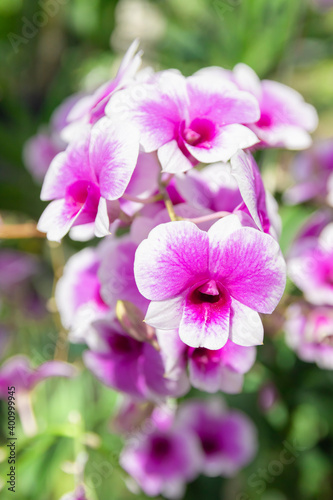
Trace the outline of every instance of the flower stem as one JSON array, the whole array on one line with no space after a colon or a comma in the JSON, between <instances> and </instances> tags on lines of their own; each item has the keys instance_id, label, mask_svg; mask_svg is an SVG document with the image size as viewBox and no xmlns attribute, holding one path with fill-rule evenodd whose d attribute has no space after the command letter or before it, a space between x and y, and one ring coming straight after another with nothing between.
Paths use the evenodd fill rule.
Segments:
<instances>
[{"instance_id":1,"label":"flower stem","mask_svg":"<svg viewBox=\"0 0 333 500\"><path fill-rule=\"evenodd\" d=\"M45 238L45 233L38 231L35 223L26 223L22 224L6 224L0 225L0 239L18 239L39 238Z\"/></svg>"},{"instance_id":2,"label":"flower stem","mask_svg":"<svg viewBox=\"0 0 333 500\"><path fill-rule=\"evenodd\" d=\"M175 212L173 204L166 189L166 185L162 180L160 174L159 183L160 195L162 196L171 221L177 221L182 220L182 218L177 216Z\"/></svg>"},{"instance_id":3,"label":"flower stem","mask_svg":"<svg viewBox=\"0 0 333 500\"><path fill-rule=\"evenodd\" d=\"M51 301L52 305L52 312L53 320L57 329L57 339L55 347L54 358L56 360L67 361L68 355L68 347L67 332L63 327L57 307L55 299L55 291L58 281L62 274L63 269L65 264L65 260L62 245L58 243L52 242L48 242L49 247L50 251L51 260L54 276L52 291L52 297Z\"/></svg>"}]
</instances>

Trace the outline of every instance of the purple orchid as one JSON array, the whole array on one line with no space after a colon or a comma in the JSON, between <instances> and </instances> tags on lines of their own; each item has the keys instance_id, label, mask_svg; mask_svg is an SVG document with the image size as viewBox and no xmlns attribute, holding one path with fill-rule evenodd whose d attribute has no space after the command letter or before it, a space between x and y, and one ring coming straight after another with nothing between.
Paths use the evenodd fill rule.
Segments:
<instances>
[{"instance_id":1,"label":"purple orchid","mask_svg":"<svg viewBox=\"0 0 333 500\"><path fill-rule=\"evenodd\" d=\"M307 300L311 303L317 305L333 305L333 224L330 223L324 226L325 218L330 215L325 212L316 214L310 220L295 241L290 251L288 258L288 272L290 277L293 281L303 292Z\"/></svg>"},{"instance_id":2,"label":"purple orchid","mask_svg":"<svg viewBox=\"0 0 333 500\"><path fill-rule=\"evenodd\" d=\"M200 447L195 435L189 431L184 427L179 428L175 427L167 430L162 430L156 429L148 435L144 435L140 440L129 443L123 450L120 458L120 462L122 466L138 483L146 494L153 497L162 494L167 498L174 499L179 499L183 496L186 483L194 479L198 474L201 468L202 462L202 457Z\"/></svg>"},{"instance_id":3,"label":"purple orchid","mask_svg":"<svg viewBox=\"0 0 333 500\"><path fill-rule=\"evenodd\" d=\"M259 117L259 109L256 99L249 93L240 91L230 82L226 81L224 86L204 76L183 77L180 73L171 70L158 73L150 82L137 85L134 97L132 89L120 91L112 97L106 108L106 113L111 117L120 112L140 130L142 146L146 152L157 151L159 160L164 171L173 173L186 171L199 162L208 163L220 161L228 161L237 150L253 146L257 141L256 135L243 125L255 122Z\"/></svg>"},{"instance_id":4,"label":"purple orchid","mask_svg":"<svg viewBox=\"0 0 333 500\"><path fill-rule=\"evenodd\" d=\"M295 90L278 82L270 80L260 80L256 74L248 65L240 63L231 71L216 67L202 69L197 74L219 81L222 87L226 81L232 81L239 89L250 93L256 98L260 108L260 114L258 120L248 125L260 140L260 143L255 146L260 148L267 147L282 147L295 150L306 149L311 145L312 141L309 134L317 128L318 118L315 108L309 104L305 103L303 97Z\"/></svg>"},{"instance_id":5,"label":"purple orchid","mask_svg":"<svg viewBox=\"0 0 333 500\"><path fill-rule=\"evenodd\" d=\"M238 393L242 390L244 378L244 374L250 370L254 363L256 358L256 348L252 346L246 347L237 345L229 340L221 349L215 350L211 350L204 348L195 348L189 347L181 341L176 331L167 331L157 330L157 334L158 342L162 352L167 354L168 364L166 368L167 373L174 365L182 362L187 363L189 381L192 386L203 391L210 393L214 393L221 391L228 393Z\"/></svg>"},{"instance_id":6,"label":"purple orchid","mask_svg":"<svg viewBox=\"0 0 333 500\"><path fill-rule=\"evenodd\" d=\"M133 82L134 77L141 64L142 51L137 52L139 44L138 40L134 40L124 56L116 76L113 80L109 81L102 85L91 95L82 97L73 108L70 113L68 119L69 122L83 124L85 123L94 124L105 115L105 108L112 94L118 90L125 87Z\"/></svg>"},{"instance_id":7,"label":"purple orchid","mask_svg":"<svg viewBox=\"0 0 333 500\"><path fill-rule=\"evenodd\" d=\"M258 121L251 125L251 128L262 142L259 146L280 147L297 150L304 149L310 146L312 142L309 133L316 129L318 122L318 117L314 107L304 102L303 98L299 93L287 86L278 82L267 80L260 81L254 71L248 66L244 64L238 64L233 71L233 77L235 82L240 89L252 92L259 102L260 110L260 117Z\"/></svg>"},{"instance_id":8,"label":"purple orchid","mask_svg":"<svg viewBox=\"0 0 333 500\"><path fill-rule=\"evenodd\" d=\"M41 196L42 200L53 200L42 214L38 225L39 231L46 232L49 240L59 241L66 234L73 225L78 226L95 222L95 236L103 236L109 233L110 223L116 219L119 214L119 199L127 188L137 162L139 147L139 139L137 130L129 125L117 124L104 117L91 129L86 129L78 141L69 145L65 152L59 153L54 159L46 175L42 189Z\"/></svg>"},{"instance_id":9,"label":"purple orchid","mask_svg":"<svg viewBox=\"0 0 333 500\"><path fill-rule=\"evenodd\" d=\"M183 342L192 347L204 347L208 349L221 349L229 338L236 344L247 346L261 344L263 339L263 328L258 312L271 313L278 304L285 287L285 264L277 242L270 236L252 228L242 226L236 215L228 215L214 224L207 232L201 231L194 223L183 221L162 224L151 231L148 238L141 243L137 249L134 266L135 277L140 293L151 301L145 320L149 324L160 329L169 329L179 328L179 335Z\"/></svg>"},{"instance_id":10,"label":"purple orchid","mask_svg":"<svg viewBox=\"0 0 333 500\"><path fill-rule=\"evenodd\" d=\"M222 400L213 398L205 401L194 400L183 403L180 407L177 417L179 424L195 433L199 439L204 457L202 471L206 476L215 476L222 475L227 477L233 475L240 469L249 463L255 456L257 449L257 433L253 424L247 416L239 411L226 409L221 401Z\"/></svg>"},{"instance_id":11,"label":"purple orchid","mask_svg":"<svg viewBox=\"0 0 333 500\"><path fill-rule=\"evenodd\" d=\"M327 200L332 207L333 205L333 140L323 140L317 141L311 149L305 152L299 153L296 157L291 166L291 172L296 184L290 188L285 192L284 199L288 204L298 204L313 199L320 201Z\"/></svg>"},{"instance_id":12,"label":"purple orchid","mask_svg":"<svg viewBox=\"0 0 333 500\"><path fill-rule=\"evenodd\" d=\"M134 304L145 313L149 302L140 293L137 287L134 276L134 260L137 244L130 235L126 235L119 238L110 238L103 247L103 256L98 274L101 285L101 295L112 311L115 310L116 304L118 300L125 300Z\"/></svg>"},{"instance_id":13,"label":"purple orchid","mask_svg":"<svg viewBox=\"0 0 333 500\"><path fill-rule=\"evenodd\" d=\"M186 375L184 362L180 360L169 369L168 355L162 351L157 351L150 343L140 341L128 335L120 325L117 320L105 322L99 321L93 325L96 337L90 341L90 350L85 351L83 358L86 365L98 379L108 386L125 393L139 400L159 400L169 396L177 397L186 393L189 388L188 380Z\"/></svg>"},{"instance_id":14,"label":"purple orchid","mask_svg":"<svg viewBox=\"0 0 333 500\"><path fill-rule=\"evenodd\" d=\"M305 303L294 303L287 310L287 320L285 324L286 338L287 343L297 354L303 361L316 363L320 368L325 369L333 370L333 307L328 307L318 306L314 307Z\"/></svg>"},{"instance_id":15,"label":"purple orchid","mask_svg":"<svg viewBox=\"0 0 333 500\"><path fill-rule=\"evenodd\" d=\"M135 479L147 495L154 496L161 494L168 498L180 498L184 495L185 484L195 478L201 472L210 476L229 476L233 475L252 460L257 450L257 433L253 424L245 415L238 411L228 410L220 400L214 399L207 400L188 401L181 403L174 417L168 413L165 419L155 415L156 409L148 420L149 433L138 433L134 439L129 439L121 455L120 462L124 469Z\"/></svg>"},{"instance_id":16,"label":"purple orchid","mask_svg":"<svg viewBox=\"0 0 333 500\"><path fill-rule=\"evenodd\" d=\"M100 266L103 252L102 247L92 248L87 248L73 255L67 262L62 275L57 284L55 294L56 303L60 314L62 323L66 329L70 330L70 340L73 342L85 342L89 333L90 325L95 321L103 318L110 314L110 309L101 296L101 285L98 275L98 270Z\"/></svg>"},{"instance_id":17,"label":"purple orchid","mask_svg":"<svg viewBox=\"0 0 333 500\"><path fill-rule=\"evenodd\" d=\"M246 347L235 344L228 340L224 347L218 350L211 350L203 348L189 348L188 353L189 378L192 386L205 392L214 393L218 391L222 391L226 393L238 393L242 390L244 378L244 374L249 371L255 362L256 354L256 349L252 346Z\"/></svg>"}]
</instances>

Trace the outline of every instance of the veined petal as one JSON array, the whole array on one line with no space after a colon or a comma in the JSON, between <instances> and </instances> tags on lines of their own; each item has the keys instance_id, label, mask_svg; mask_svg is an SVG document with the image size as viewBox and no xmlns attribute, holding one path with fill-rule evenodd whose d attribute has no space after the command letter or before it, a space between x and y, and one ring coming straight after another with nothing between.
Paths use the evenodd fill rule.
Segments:
<instances>
[{"instance_id":1,"label":"veined petal","mask_svg":"<svg viewBox=\"0 0 333 500\"><path fill-rule=\"evenodd\" d=\"M209 261L209 268L212 276L226 287L232 297L256 311L264 313L270 313L274 310L282 296L285 287L286 277L286 265L277 242L269 235L249 227L244 227L228 235L228 239L218 239L218 232L215 228L209 235L210 242ZM219 220L217 229L223 227Z\"/></svg>"},{"instance_id":2,"label":"veined petal","mask_svg":"<svg viewBox=\"0 0 333 500\"><path fill-rule=\"evenodd\" d=\"M214 80L210 77L205 75L197 75L187 79L187 84L190 101L190 115L193 119L198 116L208 118L217 124L222 125L237 123L252 123L257 121L260 117L259 105L255 97L248 92L240 91L228 80L220 80L214 84Z\"/></svg>"},{"instance_id":3,"label":"veined petal","mask_svg":"<svg viewBox=\"0 0 333 500\"><path fill-rule=\"evenodd\" d=\"M41 193L41 200L46 201L56 199L65 198L67 187L77 181L82 180L96 182L96 178L94 173L89 164L88 152L90 133L90 127L84 129L80 135L80 139L75 141L73 144L67 147L66 151L62 152L55 156L46 174Z\"/></svg>"},{"instance_id":4,"label":"veined petal","mask_svg":"<svg viewBox=\"0 0 333 500\"><path fill-rule=\"evenodd\" d=\"M129 89L117 92L112 97L106 109L107 115L113 117L118 117L122 120L124 116L140 130L141 136L141 144L146 152L151 152L156 150L164 144L172 140L175 134L175 127L185 118L187 101L186 82L185 78L181 75L172 71L165 71L157 76L155 82L137 85Z\"/></svg>"},{"instance_id":5,"label":"veined petal","mask_svg":"<svg viewBox=\"0 0 333 500\"><path fill-rule=\"evenodd\" d=\"M211 227L208 232L210 243L214 246L227 240L230 235L242 228L242 225L239 218L235 214L231 214L222 218L216 222ZM214 263L211 259L213 255L210 255L210 264Z\"/></svg>"},{"instance_id":6,"label":"veined petal","mask_svg":"<svg viewBox=\"0 0 333 500\"><path fill-rule=\"evenodd\" d=\"M139 151L139 134L136 128L130 124L116 123L104 116L94 127L91 132L91 138L89 148L89 160L99 182L101 196L108 200L115 200L122 196L129 183L137 162Z\"/></svg>"},{"instance_id":7,"label":"veined petal","mask_svg":"<svg viewBox=\"0 0 333 500\"><path fill-rule=\"evenodd\" d=\"M208 237L206 233L198 229L196 225L190 222L178 221L159 225L151 231L147 239L140 244L136 252L134 267L134 273L138 288L141 294L150 300L164 300L178 295L198 280L207 278L208 268Z\"/></svg>"}]
</instances>

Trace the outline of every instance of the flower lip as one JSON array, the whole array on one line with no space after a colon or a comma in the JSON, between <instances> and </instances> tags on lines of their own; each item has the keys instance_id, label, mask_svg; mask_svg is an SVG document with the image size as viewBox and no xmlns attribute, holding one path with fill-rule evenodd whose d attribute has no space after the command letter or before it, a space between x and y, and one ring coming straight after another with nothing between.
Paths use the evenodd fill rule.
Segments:
<instances>
[{"instance_id":1,"label":"flower lip","mask_svg":"<svg viewBox=\"0 0 333 500\"><path fill-rule=\"evenodd\" d=\"M230 299L229 295L226 289L219 283L214 280L209 280L203 284L193 290L191 294L191 301L195 304L205 303L209 303L213 304L220 303L220 305L226 304Z\"/></svg>"},{"instance_id":2,"label":"flower lip","mask_svg":"<svg viewBox=\"0 0 333 500\"><path fill-rule=\"evenodd\" d=\"M182 122L180 129L181 134L184 142L192 146L199 146L207 148L211 148L210 142L215 136L216 128L213 122L206 118L195 118L187 128L185 122Z\"/></svg>"},{"instance_id":3,"label":"flower lip","mask_svg":"<svg viewBox=\"0 0 333 500\"><path fill-rule=\"evenodd\" d=\"M77 181L69 185L66 190L66 200L68 204L72 205L76 205L81 208L85 203L91 191L99 188L88 180L77 180Z\"/></svg>"},{"instance_id":4,"label":"flower lip","mask_svg":"<svg viewBox=\"0 0 333 500\"><path fill-rule=\"evenodd\" d=\"M197 348L189 348L189 356L198 363L202 366L207 365L211 363L219 363L221 359L221 350L212 350L201 347Z\"/></svg>"}]
</instances>

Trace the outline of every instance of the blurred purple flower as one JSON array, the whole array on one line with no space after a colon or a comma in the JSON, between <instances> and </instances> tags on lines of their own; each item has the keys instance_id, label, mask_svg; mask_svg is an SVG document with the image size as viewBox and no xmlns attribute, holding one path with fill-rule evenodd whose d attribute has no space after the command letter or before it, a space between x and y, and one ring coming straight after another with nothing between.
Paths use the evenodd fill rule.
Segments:
<instances>
[{"instance_id":1,"label":"blurred purple flower","mask_svg":"<svg viewBox=\"0 0 333 500\"><path fill-rule=\"evenodd\" d=\"M290 204L296 204L304 202L314 198L323 201L328 197L329 204L333 205L333 187L332 183L333 179L333 140L327 140L317 141L313 147L307 151L301 153L296 156L291 168L291 172L295 181L295 185L290 188L285 192L284 201Z\"/></svg>"},{"instance_id":2,"label":"blurred purple flower","mask_svg":"<svg viewBox=\"0 0 333 500\"><path fill-rule=\"evenodd\" d=\"M287 320L285 324L286 338L287 343L297 354L303 361L316 363L320 368L325 369L333 370L333 307L315 307L305 303L300 303L291 304L287 310Z\"/></svg>"},{"instance_id":3,"label":"blurred purple flower","mask_svg":"<svg viewBox=\"0 0 333 500\"><path fill-rule=\"evenodd\" d=\"M69 114L69 122L76 124L79 126L86 123L93 124L105 115L105 108L112 94L116 91L129 85L132 81L141 64L142 51L138 51L139 42L138 40L134 40L124 56L121 63L115 78L103 84L90 95L84 96L78 101ZM75 128L70 126L73 130Z\"/></svg>"},{"instance_id":4,"label":"blurred purple flower","mask_svg":"<svg viewBox=\"0 0 333 500\"><path fill-rule=\"evenodd\" d=\"M139 401L130 397L125 394L116 414L112 419L111 424L111 428L112 432L127 435L135 430L139 429L141 425L151 414L154 408L154 403L143 401Z\"/></svg>"},{"instance_id":5,"label":"blurred purple flower","mask_svg":"<svg viewBox=\"0 0 333 500\"><path fill-rule=\"evenodd\" d=\"M35 256L25 253L10 249L0 249L0 293L6 293L11 292L24 281L25 281L38 271L38 262Z\"/></svg>"},{"instance_id":6,"label":"blurred purple flower","mask_svg":"<svg viewBox=\"0 0 333 500\"><path fill-rule=\"evenodd\" d=\"M287 263L288 272L290 277L294 282L303 292L307 300L316 305L333 305L333 223L328 223L325 227L326 217L326 212L316 214L307 222L294 242L288 256Z\"/></svg>"},{"instance_id":7,"label":"blurred purple flower","mask_svg":"<svg viewBox=\"0 0 333 500\"><path fill-rule=\"evenodd\" d=\"M245 373L249 371L255 362L256 354L256 347L252 346L240 346L228 340L224 347L218 350L211 350L203 348L195 348L189 347L182 342L175 332L157 331L158 341L162 351L168 354L168 361L171 367L166 370L171 369L173 363L182 360L187 363L189 374L189 380L192 386L205 392L214 393L218 391L222 391L226 393L237 393L241 392Z\"/></svg>"},{"instance_id":8,"label":"blurred purple flower","mask_svg":"<svg viewBox=\"0 0 333 500\"><path fill-rule=\"evenodd\" d=\"M72 377L76 375L77 371L75 367L68 363L57 361L47 361L35 369L31 368L30 360L25 356L21 355L17 355L10 358L0 367L0 399L7 399L8 387L14 386L17 394L30 391L40 382L51 377Z\"/></svg>"},{"instance_id":9,"label":"blurred purple flower","mask_svg":"<svg viewBox=\"0 0 333 500\"><path fill-rule=\"evenodd\" d=\"M278 392L276 387L274 383L272 382L268 382L266 383L260 387L258 394L258 404L260 408L263 412L268 412L274 405L277 402L278 398Z\"/></svg>"},{"instance_id":10,"label":"blurred purple flower","mask_svg":"<svg viewBox=\"0 0 333 500\"><path fill-rule=\"evenodd\" d=\"M202 456L199 444L195 436L185 428L179 428L175 427L167 430L162 430L156 429L148 435L143 435L137 440L130 441L124 449L120 458L120 463L125 470L135 479L147 495L152 496L156 496L160 494L168 498L181 498L184 492L185 484L195 478L198 474L201 468L202 462Z\"/></svg>"},{"instance_id":11,"label":"blurred purple flower","mask_svg":"<svg viewBox=\"0 0 333 500\"><path fill-rule=\"evenodd\" d=\"M184 492L185 484L195 478L200 472L210 476L231 476L253 459L257 449L257 432L251 421L239 411L226 409L221 400L212 398L207 400L200 400L188 401L181 403L173 418L169 412L165 418L155 417L154 412L163 412L159 407L154 411L149 421L151 425L145 428L146 432L142 432L130 437L120 457L120 462L123 467L138 483L147 495L152 496L161 494L169 498L181 498Z\"/></svg>"},{"instance_id":12,"label":"blurred purple flower","mask_svg":"<svg viewBox=\"0 0 333 500\"><path fill-rule=\"evenodd\" d=\"M220 475L228 477L233 475L241 468L248 464L255 456L257 449L257 431L250 419L240 411L234 410L228 410L219 398L212 398L208 400L195 400L187 401L181 405L177 416L178 422L185 428L195 433L199 439L204 457L204 461L202 471L205 475L213 477Z\"/></svg>"},{"instance_id":13,"label":"blurred purple flower","mask_svg":"<svg viewBox=\"0 0 333 500\"><path fill-rule=\"evenodd\" d=\"M198 349L189 348L188 353L189 375L192 386L204 391L211 393L216 392L220 390L227 393L237 393L241 391L243 385L244 375L253 366L256 356L256 348L252 346L246 347L235 344L229 340L221 350L210 350L203 348L196 348Z\"/></svg>"},{"instance_id":14,"label":"blurred purple flower","mask_svg":"<svg viewBox=\"0 0 333 500\"><path fill-rule=\"evenodd\" d=\"M70 340L73 342L85 342L88 335L91 323L106 316L110 313L110 309L101 296L101 284L98 275L98 270L101 263L103 244L95 248L89 247L73 255L67 262L62 275L57 284L55 295L57 306L61 317L62 323L66 329L70 330Z\"/></svg>"},{"instance_id":15,"label":"blurred purple flower","mask_svg":"<svg viewBox=\"0 0 333 500\"><path fill-rule=\"evenodd\" d=\"M24 162L30 173L38 183L42 183L43 180L50 164L53 159L63 148L55 142L49 134L45 132L39 132L28 140L24 146L23 155Z\"/></svg>"},{"instance_id":16,"label":"blurred purple flower","mask_svg":"<svg viewBox=\"0 0 333 500\"><path fill-rule=\"evenodd\" d=\"M124 332L117 320L105 322L100 321L93 324L96 338L91 337L90 350L85 351L83 358L86 365L102 383L125 393L137 399L159 400L169 396L177 397L186 393L189 387L184 364L181 359L175 364L170 372L166 370L168 363L167 354L156 350L151 344L137 340Z\"/></svg>"}]
</instances>

